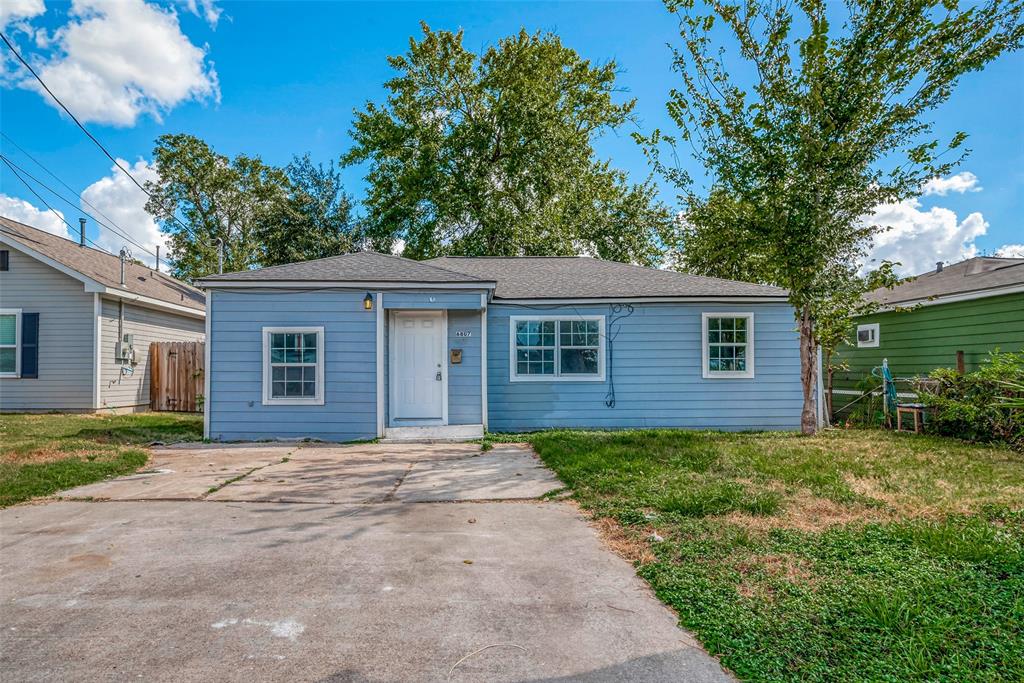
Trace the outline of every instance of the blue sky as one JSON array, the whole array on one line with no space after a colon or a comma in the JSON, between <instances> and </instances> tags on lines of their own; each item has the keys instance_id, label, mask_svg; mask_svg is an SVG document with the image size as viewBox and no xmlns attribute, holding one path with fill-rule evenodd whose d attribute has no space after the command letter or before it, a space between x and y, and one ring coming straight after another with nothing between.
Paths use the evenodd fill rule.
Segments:
<instances>
[{"instance_id":1,"label":"blue sky","mask_svg":"<svg viewBox=\"0 0 1024 683\"><path fill-rule=\"evenodd\" d=\"M669 89L679 81L670 68L669 42L678 42L673 19L657 2L476 2L472 3L232 2L214 4L209 0L189 0L147 7L142 0L121 0L116 4L85 0L72 5L41 0L5 0L4 31L43 73L44 78L115 155L132 163L144 176L155 138L167 132L187 132L206 139L218 152L255 154L272 163L285 164L294 153L310 152L315 160L336 159L350 144L348 132L353 109L384 97L383 82L392 75L385 58L404 51L424 20L436 29L465 29L465 45L480 50L520 28L558 32L564 43L596 62L614 59L623 70L618 83L636 99L641 128L672 128L664 107ZM1024 56L1015 53L966 78L949 103L934 114L939 136L967 130L973 152L954 179L935 184L921 200L880 209L879 215L894 226L875 255L903 260L909 272L926 269L937 260L952 260L1024 242L1021 219L1024 182ZM141 194L112 172L110 163L52 103L21 82L25 75L5 54L0 120L5 133L146 245L158 239L141 210ZM599 140L598 152L639 181L650 173L644 158L626 130ZM26 221L34 216L20 199L41 210L42 206L5 167L0 178L0 208ZM0 140L3 153L50 184L55 183L6 140ZM358 199L364 190L361 168L345 169L347 190ZM124 239L100 232L91 224L90 237L116 251ZM78 212L45 194L77 226ZM675 205L673 188L661 184L663 200Z\"/></svg>"}]
</instances>

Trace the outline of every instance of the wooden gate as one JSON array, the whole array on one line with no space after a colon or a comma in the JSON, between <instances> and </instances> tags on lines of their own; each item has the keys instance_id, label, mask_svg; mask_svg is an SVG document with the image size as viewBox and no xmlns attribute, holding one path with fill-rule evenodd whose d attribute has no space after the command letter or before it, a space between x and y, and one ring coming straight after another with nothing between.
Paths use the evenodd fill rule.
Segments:
<instances>
[{"instance_id":1,"label":"wooden gate","mask_svg":"<svg viewBox=\"0 0 1024 683\"><path fill-rule=\"evenodd\" d=\"M150 393L151 409L158 411L197 412L203 407L201 399L204 389L204 360L205 344L201 342L152 342L149 351Z\"/></svg>"}]
</instances>

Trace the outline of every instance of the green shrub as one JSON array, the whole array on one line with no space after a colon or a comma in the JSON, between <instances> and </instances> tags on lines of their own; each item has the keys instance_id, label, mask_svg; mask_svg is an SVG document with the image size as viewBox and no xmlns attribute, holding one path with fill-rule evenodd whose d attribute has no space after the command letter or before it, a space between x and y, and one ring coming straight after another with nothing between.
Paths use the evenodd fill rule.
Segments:
<instances>
[{"instance_id":1,"label":"green shrub","mask_svg":"<svg viewBox=\"0 0 1024 683\"><path fill-rule=\"evenodd\" d=\"M954 370L945 368L932 371L929 376L936 384L933 390L922 394L923 400L933 408L928 428L940 434L978 442L1003 441L1018 450L1024 450L1024 409L1021 388L1024 384L1024 353L1000 353L996 350L978 370L961 375Z\"/></svg>"}]
</instances>

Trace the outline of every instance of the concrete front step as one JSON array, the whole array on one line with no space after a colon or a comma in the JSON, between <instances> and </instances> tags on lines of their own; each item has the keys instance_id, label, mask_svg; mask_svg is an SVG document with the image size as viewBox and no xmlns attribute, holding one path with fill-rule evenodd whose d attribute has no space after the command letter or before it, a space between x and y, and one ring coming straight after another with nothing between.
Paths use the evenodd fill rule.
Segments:
<instances>
[{"instance_id":1,"label":"concrete front step","mask_svg":"<svg viewBox=\"0 0 1024 683\"><path fill-rule=\"evenodd\" d=\"M456 442L477 440L483 438L483 424L475 425L444 425L393 427L385 428L384 438L380 441L384 443L435 442Z\"/></svg>"}]
</instances>

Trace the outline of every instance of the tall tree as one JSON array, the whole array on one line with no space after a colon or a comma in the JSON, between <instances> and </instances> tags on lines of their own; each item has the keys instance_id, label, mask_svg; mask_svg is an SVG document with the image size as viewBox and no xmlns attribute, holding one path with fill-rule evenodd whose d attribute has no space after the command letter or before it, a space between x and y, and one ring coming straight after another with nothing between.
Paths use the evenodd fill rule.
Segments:
<instances>
[{"instance_id":1,"label":"tall tree","mask_svg":"<svg viewBox=\"0 0 1024 683\"><path fill-rule=\"evenodd\" d=\"M307 154L296 158L284 169L288 182L285 210L273 216L261 226L260 235L262 250L261 265L268 266L333 256L359 250L362 240L357 223L353 220L351 199L344 191L340 173L333 163L328 165L314 164Z\"/></svg>"},{"instance_id":2,"label":"tall tree","mask_svg":"<svg viewBox=\"0 0 1024 683\"><path fill-rule=\"evenodd\" d=\"M169 235L170 261L176 277L189 280L218 272L218 242L223 241L223 266L225 272L248 269L260 264L263 252L260 233L262 228L285 211L288 198L288 178L281 169L265 164L257 157L239 155L232 159L214 152L204 141L186 133L159 136L153 153L159 180L145 184L150 196L145 209L160 221L162 229Z\"/></svg>"},{"instance_id":3,"label":"tall tree","mask_svg":"<svg viewBox=\"0 0 1024 683\"><path fill-rule=\"evenodd\" d=\"M928 114L949 98L962 74L979 70L1003 52L1021 47L1023 4L1017 0L987 0L962 8L956 0L846 0L843 6L823 0L745 0L737 5L715 0L699 6L692 0L668 0L667 5L678 19L683 46L674 51L674 65L683 82L668 102L668 111L679 128L679 134L638 136L657 168L680 187L685 213L682 261L695 271L786 286L798 320L804 403L801 421L803 432L814 432L817 337L815 322L835 295L842 294L880 229L868 219L874 207L914 196L927 179L948 173L963 157L964 132L943 143L936 139ZM687 173L662 158L663 145L688 144L694 158L703 164L710 179L706 190L696 187ZM843 20L837 28L829 22L844 7ZM718 42L718 36L728 37L728 46Z\"/></svg>"},{"instance_id":4,"label":"tall tree","mask_svg":"<svg viewBox=\"0 0 1024 683\"><path fill-rule=\"evenodd\" d=\"M653 184L630 184L624 173L597 159L592 144L603 133L619 129L631 121L634 101L615 102L615 62L594 66L551 34L518 32L477 55L464 48L462 32L432 31L424 23L422 40L411 39L408 54L388 58L397 75L385 84L389 94L383 106L371 102L356 116L351 133L356 143L342 161L351 164L368 161L367 235L375 248L388 251L397 240L405 240L405 256L424 258L445 254L478 255L547 255L584 253L647 264L658 262L665 242L670 240L672 224L667 209L656 201Z\"/></svg>"}]
</instances>

